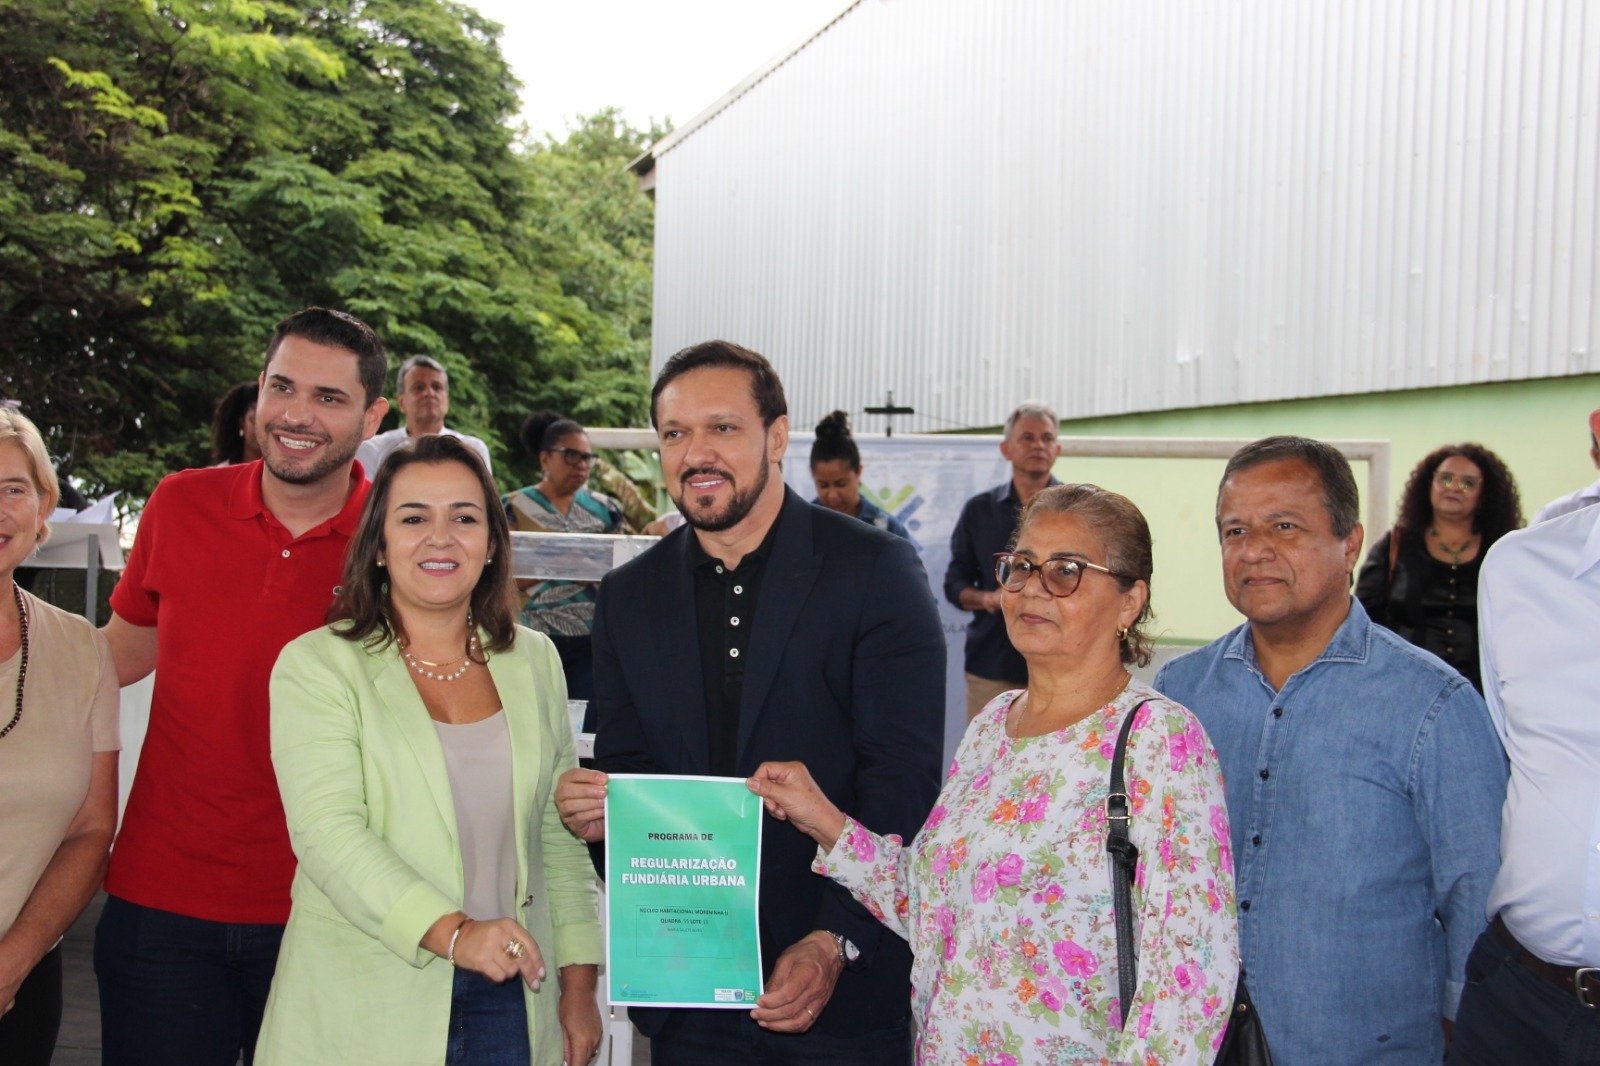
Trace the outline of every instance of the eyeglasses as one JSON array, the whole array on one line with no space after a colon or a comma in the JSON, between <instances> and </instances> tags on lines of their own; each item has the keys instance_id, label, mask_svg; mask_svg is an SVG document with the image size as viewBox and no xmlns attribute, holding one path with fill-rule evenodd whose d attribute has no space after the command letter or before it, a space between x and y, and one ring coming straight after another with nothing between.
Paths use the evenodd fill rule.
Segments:
<instances>
[{"instance_id":1,"label":"eyeglasses","mask_svg":"<svg viewBox=\"0 0 1600 1066\"><path fill-rule=\"evenodd\" d=\"M1051 558L1038 563L1017 553L1001 552L994 555L996 580L1004 590L1015 593L1022 591L1031 575L1037 573L1047 593L1058 598L1069 597L1077 590L1085 570L1094 570L1119 579L1130 580L1129 576L1118 573L1100 565L1077 559Z\"/></svg>"},{"instance_id":2,"label":"eyeglasses","mask_svg":"<svg viewBox=\"0 0 1600 1066\"><path fill-rule=\"evenodd\" d=\"M1480 478L1469 475L1457 475L1447 472L1441 472L1436 475L1435 481L1441 488L1450 489L1459 486L1464 492L1472 492L1478 489L1481 483Z\"/></svg>"},{"instance_id":3,"label":"eyeglasses","mask_svg":"<svg viewBox=\"0 0 1600 1066\"><path fill-rule=\"evenodd\" d=\"M561 448L547 449L548 452L560 455L569 466L575 467L594 463L598 457L595 453L585 452L570 448Z\"/></svg>"}]
</instances>

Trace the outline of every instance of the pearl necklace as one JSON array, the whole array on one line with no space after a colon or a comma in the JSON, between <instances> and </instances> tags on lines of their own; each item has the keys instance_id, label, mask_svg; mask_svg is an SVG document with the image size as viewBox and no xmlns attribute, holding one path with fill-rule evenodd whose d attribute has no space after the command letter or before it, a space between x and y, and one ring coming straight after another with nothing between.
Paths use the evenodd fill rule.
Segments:
<instances>
[{"instance_id":1,"label":"pearl necklace","mask_svg":"<svg viewBox=\"0 0 1600 1066\"><path fill-rule=\"evenodd\" d=\"M451 660L443 663L424 660L412 655L406 647L402 646L400 650L402 658L410 668L418 674L432 680L444 682L457 681L466 674L474 663L474 654L481 654L481 647L475 630L469 636L467 653L459 660ZM436 673L429 667L445 667L451 662L459 662L460 666L452 672Z\"/></svg>"},{"instance_id":2,"label":"pearl necklace","mask_svg":"<svg viewBox=\"0 0 1600 1066\"><path fill-rule=\"evenodd\" d=\"M13 582L13 593L19 616L20 642L20 658L15 699L15 709L12 719L0 731L0 738L6 737L16 726L22 717L24 691L29 659L29 623L27 614L19 587Z\"/></svg>"}]
</instances>

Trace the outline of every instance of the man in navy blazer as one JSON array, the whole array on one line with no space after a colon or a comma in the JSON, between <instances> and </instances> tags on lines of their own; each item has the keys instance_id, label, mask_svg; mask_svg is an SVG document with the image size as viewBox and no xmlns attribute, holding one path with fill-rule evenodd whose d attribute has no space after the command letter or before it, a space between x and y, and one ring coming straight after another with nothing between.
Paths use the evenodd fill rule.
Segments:
<instances>
[{"instance_id":1,"label":"man in navy blazer","mask_svg":"<svg viewBox=\"0 0 1600 1066\"><path fill-rule=\"evenodd\" d=\"M926 577L910 542L805 501L783 485L780 467L789 437L783 388L770 364L756 352L715 340L683 350L666 362L653 388L652 407L666 484L688 523L601 582L594 627L596 770L571 770L558 785L557 804L569 829L587 841L603 840L604 771L748 777L763 760L802 760L830 799L878 832L914 837L938 794L943 726L945 645ZM764 827L759 916L766 985L754 1011L631 1009L657 1064L746 1062L876 1064L909 1061L909 947L875 921L845 890L811 871L815 844L787 823L769 820Z\"/></svg>"}]
</instances>

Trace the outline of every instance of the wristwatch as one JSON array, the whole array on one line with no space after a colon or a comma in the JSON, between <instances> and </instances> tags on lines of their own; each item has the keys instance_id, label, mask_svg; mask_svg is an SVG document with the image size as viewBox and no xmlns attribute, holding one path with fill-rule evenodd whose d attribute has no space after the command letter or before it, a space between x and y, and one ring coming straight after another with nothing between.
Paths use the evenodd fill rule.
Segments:
<instances>
[{"instance_id":1,"label":"wristwatch","mask_svg":"<svg viewBox=\"0 0 1600 1066\"><path fill-rule=\"evenodd\" d=\"M835 943L838 954L838 959L842 966L847 968L859 960L860 952L856 945L842 934L830 931L829 934Z\"/></svg>"}]
</instances>

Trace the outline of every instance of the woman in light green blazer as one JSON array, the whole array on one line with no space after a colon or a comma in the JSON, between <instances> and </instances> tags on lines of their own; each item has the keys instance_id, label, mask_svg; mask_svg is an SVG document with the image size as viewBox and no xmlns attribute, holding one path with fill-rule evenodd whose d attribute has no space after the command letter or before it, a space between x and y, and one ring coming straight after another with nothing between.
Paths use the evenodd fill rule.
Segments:
<instances>
[{"instance_id":1,"label":"woman in light green blazer","mask_svg":"<svg viewBox=\"0 0 1600 1066\"><path fill-rule=\"evenodd\" d=\"M559 660L547 639L515 624L509 533L489 477L477 457L451 437L424 437L389 456L380 467L350 551L332 625L288 644L271 675L271 752L298 862L289 918L256 1052L257 1063L481 1064L588 1062L602 1037L595 988L600 945L592 868L583 845L564 829L553 802L553 781L576 761Z\"/></svg>"}]
</instances>

